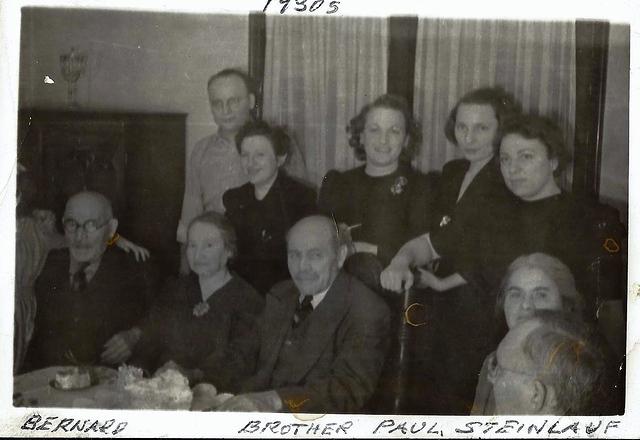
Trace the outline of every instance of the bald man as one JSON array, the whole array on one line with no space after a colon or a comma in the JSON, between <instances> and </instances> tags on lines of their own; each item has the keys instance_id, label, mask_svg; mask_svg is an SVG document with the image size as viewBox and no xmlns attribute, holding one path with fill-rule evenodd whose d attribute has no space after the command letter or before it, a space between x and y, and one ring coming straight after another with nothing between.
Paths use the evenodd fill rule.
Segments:
<instances>
[{"instance_id":1,"label":"bald man","mask_svg":"<svg viewBox=\"0 0 640 440\"><path fill-rule=\"evenodd\" d=\"M51 252L35 286L37 309L34 338L28 352L25 370L66 364L115 365L122 361L126 354L122 352L125 340L137 336L129 330L144 314L155 290L155 278L147 263L139 263L121 251L112 249L109 244L117 229L118 221L113 216L111 204L104 195L94 192L79 192L67 201L62 221L67 249Z\"/></svg>"},{"instance_id":2,"label":"bald man","mask_svg":"<svg viewBox=\"0 0 640 440\"><path fill-rule=\"evenodd\" d=\"M556 311L540 310L534 316L512 328L500 343L490 369L489 379L493 386L497 415L521 414L532 415L548 414L561 415L592 415L601 414L603 400L608 398L602 391L607 389L606 362L603 351L590 328L573 317ZM607 394L616 393L612 387Z\"/></svg>"},{"instance_id":3,"label":"bald man","mask_svg":"<svg viewBox=\"0 0 640 440\"><path fill-rule=\"evenodd\" d=\"M290 229L287 237L288 267L292 280L276 284L267 296L266 306L261 320L260 349L258 372L245 385L246 393L228 400L220 411L274 411L340 413L358 412L366 404L376 387L387 349L389 328L389 312L385 302L358 280L341 271L347 252L346 246L340 242L334 221L322 216L311 216L301 220Z\"/></svg>"}]
</instances>

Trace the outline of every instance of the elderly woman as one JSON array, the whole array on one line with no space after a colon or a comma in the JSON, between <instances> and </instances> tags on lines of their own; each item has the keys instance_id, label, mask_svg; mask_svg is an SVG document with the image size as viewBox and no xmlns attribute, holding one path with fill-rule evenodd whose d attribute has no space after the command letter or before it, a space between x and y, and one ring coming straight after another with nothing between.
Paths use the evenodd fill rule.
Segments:
<instances>
[{"instance_id":1,"label":"elderly woman","mask_svg":"<svg viewBox=\"0 0 640 440\"><path fill-rule=\"evenodd\" d=\"M145 368L150 372L161 366L178 366L193 383L203 380L213 383L220 390L235 392L238 383L252 373L255 367L254 328L257 317L263 308L263 299L248 283L229 271L226 264L234 256L236 248L236 238L233 228L222 215L214 212L207 212L193 219L188 229L186 255L192 273L169 284L140 327L141 337L136 347L131 363Z\"/></svg>"},{"instance_id":2,"label":"elderly woman","mask_svg":"<svg viewBox=\"0 0 640 440\"><path fill-rule=\"evenodd\" d=\"M350 257L345 267L372 287L379 288L379 273L404 242L410 238L427 230L429 224L434 185L423 175L412 168L411 161L420 146L422 137L419 124L413 116L405 99L395 95L382 95L362 109L350 122L348 129L350 136L349 143L358 159L366 161L364 165L344 172L332 170L324 177L319 196L319 206L322 211L334 217L350 234L353 245Z\"/></svg>"},{"instance_id":3,"label":"elderly woman","mask_svg":"<svg viewBox=\"0 0 640 440\"><path fill-rule=\"evenodd\" d=\"M493 348L491 311L495 302L490 283L477 274L491 274L497 282L502 253L491 251L493 233L500 229L499 219L512 210L515 200L504 185L496 155L499 142L500 129L507 119L518 113L519 105L512 96L499 87L472 90L463 96L450 112L445 128L446 137L459 148L464 158L448 162L443 169L433 222L427 234L421 235L404 244L380 276L383 288L400 292L413 286L412 266L422 266L438 259L436 274L422 270L420 287L431 287L431 294L425 298L428 324L417 332L416 385L410 389L416 392L415 400L426 407L421 410L446 414L467 414L471 406L478 372L484 358ZM428 388L430 397L427 401L422 397Z\"/></svg>"},{"instance_id":4,"label":"elderly woman","mask_svg":"<svg viewBox=\"0 0 640 440\"><path fill-rule=\"evenodd\" d=\"M569 268L557 258L541 253L520 256L510 264L499 291L497 300L496 311L499 315L504 316L508 330L532 317L537 310L551 310L562 311L571 315L578 319L582 319L583 309L583 299L581 295L576 289L574 278ZM496 361L495 351L485 359L479 376L474 403L470 415L495 415L495 402L493 394L493 388L487 375Z\"/></svg>"},{"instance_id":5,"label":"elderly woman","mask_svg":"<svg viewBox=\"0 0 640 440\"><path fill-rule=\"evenodd\" d=\"M284 130L278 127L272 127L262 121L252 121L242 127L236 137L236 141L243 166L249 178L249 182L239 187L226 191L222 197L227 217L237 232L238 242L238 253L232 264L232 268L258 290L262 294L266 294L272 286L278 282L289 278L285 236L288 229L300 219L315 212L316 208L316 194L314 190L291 178L281 169L287 159L291 146L291 140Z\"/></svg>"}]
</instances>

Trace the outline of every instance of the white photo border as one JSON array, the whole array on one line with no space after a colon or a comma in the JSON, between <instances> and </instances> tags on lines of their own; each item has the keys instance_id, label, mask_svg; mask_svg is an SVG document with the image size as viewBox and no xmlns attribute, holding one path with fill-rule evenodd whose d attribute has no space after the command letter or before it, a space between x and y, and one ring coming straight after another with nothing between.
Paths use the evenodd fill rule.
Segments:
<instances>
[{"instance_id":1,"label":"white photo border","mask_svg":"<svg viewBox=\"0 0 640 440\"><path fill-rule=\"evenodd\" d=\"M3 316L0 320L0 436L60 436L66 433L37 430L34 415L41 417L38 427L49 417L97 421L102 431L85 434L101 437L137 436L144 437L267 437L271 438L322 437L350 438L355 437L491 437L586 437L590 425L595 437L640 437L640 367L637 345L640 340L640 251L637 235L640 213L638 191L631 190L638 179L640 164L637 124L629 124L629 258L627 290L628 294L626 413L622 416L590 417L514 417L326 415L315 418L309 415L240 413L205 413L154 411L128 411L75 409L17 408L12 406L12 353L15 232L15 187L21 7L57 7L136 10L171 12L242 14L263 9L266 0L165 0L161 2L149 0L44 0L30 1L11 0L0 3L0 40L2 52L0 75L1 99L0 123L4 148L0 148L0 179L3 187L0 203L0 219L7 242L0 253L0 308ZM403 0L374 1L368 0L341 0L338 15L379 16L408 14L422 16L454 18L499 18L532 20L603 19L631 26L629 121L637 121L640 86L640 62L638 48L640 41L640 3L620 0L606 2L591 0L568 4L557 0L538 0L531 2L458 0L438 3ZM405 432L399 426L404 422Z\"/></svg>"}]
</instances>

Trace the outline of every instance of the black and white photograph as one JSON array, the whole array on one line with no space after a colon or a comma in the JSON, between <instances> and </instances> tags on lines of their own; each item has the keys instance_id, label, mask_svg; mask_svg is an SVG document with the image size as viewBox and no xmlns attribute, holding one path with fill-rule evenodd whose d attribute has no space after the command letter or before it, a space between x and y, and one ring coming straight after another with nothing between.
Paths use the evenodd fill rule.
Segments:
<instances>
[{"instance_id":1,"label":"black and white photograph","mask_svg":"<svg viewBox=\"0 0 640 440\"><path fill-rule=\"evenodd\" d=\"M486 14L442 13L387 5L383 12L344 0L250 0L237 9L216 0L205 6L104 3L13 3L3 6L2 41L8 48L2 119L4 135L2 219L8 239L2 255L3 298L0 433L11 436L122 436L359 437L363 436L432 437L639 436L638 399L635 320L640 289L634 257L631 127L636 32L632 17L571 13L556 17L518 14L496 5ZM15 30L4 27L10 14Z\"/></svg>"}]
</instances>

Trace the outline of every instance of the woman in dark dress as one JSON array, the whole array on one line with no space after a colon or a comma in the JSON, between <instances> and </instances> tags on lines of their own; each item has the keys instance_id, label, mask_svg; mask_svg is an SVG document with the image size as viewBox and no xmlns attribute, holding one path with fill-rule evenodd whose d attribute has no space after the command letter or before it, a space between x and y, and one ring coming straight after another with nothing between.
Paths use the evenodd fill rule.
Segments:
<instances>
[{"instance_id":1,"label":"woman in dark dress","mask_svg":"<svg viewBox=\"0 0 640 440\"><path fill-rule=\"evenodd\" d=\"M266 294L272 286L278 282L289 278L286 247L286 233L290 227L303 217L316 212L316 194L314 190L288 176L281 168L286 161L291 143L290 138L282 128L272 127L262 121L253 121L246 124L236 136L236 142L241 156L241 160L249 178L249 182L237 188L231 189L224 193L223 202L227 217L235 228L238 239L238 253L231 266L233 270L255 287L261 294Z\"/></svg>"},{"instance_id":2,"label":"woman in dark dress","mask_svg":"<svg viewBox=\"0 0 640 440\"><path fill-rule=\"evenodd\" d=\"M350 253L343 267L378 293L384 294L379 282L380 272L403 243L411 237L425 232L429 225L435 186L428 177L413 169L410 162L420 145L422 137L419 125L413 116L406 101L401 97L393 95L382 95L373 102L363 107L357 116L353 118L347 128L350 135L349 144L354 150L357 158L366 161L364 165L342 172L334 170L328 172L324 178L319 197L319 206L323 213L333 217L350 242ZM387 413L398 410L393 399L401 390L402 374L396 374L396 364L400 351L397 329L394 325L391 336L392 342L376 393L369 404L367 412ZM384 295L396 321L400 323L403 312L402 299L394 295Z\"/></svg>"},{"instance_id":3,"label":"woman in dark dress","mask_svg":"<svg viewBox=\"0 0 640 440\"><path fill-rule=\"evenodd\" d=\"M350 136L349 144L354 148L357 159L365 160L365 165L343 172L332 170L324 177L319 196L319 206L322 211L333 216L344 229L349 230L353 246L345 267L371 287L379 290L379 274L404 242L410 238L427 230L429 224L434 185L423 175L412 168L411 161L421 142L422 137L419 125L412 115L405 100L395 95L383 95L365 107L350 122L348 129Z\"/></svg>"},{"instance_id":4,"label":"woman in dark dress","mask_svg":"<svg viewBox=\"0 0 640 440\"><path fill-rule=\"evenodd\" d=\"M415 330L415 384L411 388L420 411L444 414L468 414L472 405L478 372L486 355L494 348L492 320L495 299L492 295L492 282L500 282L497 268L506 266L500 261L506 257L500 252L488 251L494 242L493 237L502 217L513 210L514 199L504 185L495 153L499 142L499 130L508 118L519 112L519 105L510 94L498 87L473 90L461 98L451 111L445 127L447 138L459 147L465 157L445 164L441 179L435 218L428 233L413 239L404 245L381 275L381 283L384 288L398 292L408 289L415 283L411 269L438 260L437 268L433 273L422 269L418 286L431 288L430 295L422 295L427 314L427 325Z\"/></svg>"},{"instance_id":5,"label":"woman in dark dress","mask_svg":"<svg viewBox=\"0 0 640 440\"><path fill-rule=\"evenodd\" d=\"M196 217L189 226L186 254L192 273L169 283L162 295L139 327L141 335L130 363L144 368L150 372L170 367L180 369L192 383L204 381L214 384L219 391L236 392L240 382L254 372L257 353L255 342L255 325L265 301L248 283L228 270L227 262L235 254L236 244L235 232L223 215L213 212L209 212Z\"/></svg>"},{"instance_id":6,"label":"woman in dark dress","mask_svg":"<svg viewBox=\"0 0 640 440\"><path fill-rule=\"evenodd\" d=\"M552 120L544 117L523 115L510 121L504 126L500 150L501 169L506 185L518 198L516 215L511 218L513 225L505 228L510 230L501 240L507 242L513 256L535 252L543 252L556 257L568 265L575 277L578 288L585 296L587 316L588 320L595 320L598 307L604 300L622 297L622 242L625 232L615 209L593 201L576 197L562 190L556 181L556 177L562 170L568 159L562 131Z\"/></svg>"}]
</instances>

